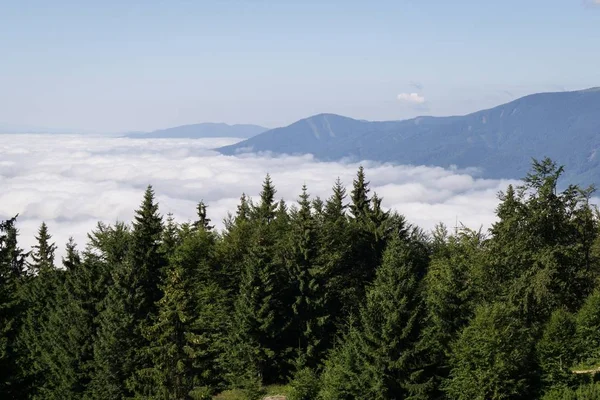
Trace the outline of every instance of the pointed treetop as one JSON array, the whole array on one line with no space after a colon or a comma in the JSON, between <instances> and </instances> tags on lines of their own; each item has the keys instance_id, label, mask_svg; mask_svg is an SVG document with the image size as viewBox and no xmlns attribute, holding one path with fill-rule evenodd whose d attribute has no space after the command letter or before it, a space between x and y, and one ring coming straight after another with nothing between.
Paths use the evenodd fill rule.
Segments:
<instances>
[{"instance_id":1,"label":"pointed treetop","mask_svg":"<svg viewBox=\"0 0 600 400\"><path fill-rule=\"evenodd\" d=\"M300 193L298 202L302 209L303 208L310 208L310 195L307 188L306 184L304 184L303 183L301 195Z\"/></svg>"},{"instance_id":2,"label":"pointed treetop","mask_svg":"<svg viewBox=\"0 0 600 400\"><path fill-rule=\"evenodd\" d=\"M276 192L273 183L269 174L267 174L263 183L262 190L260 193L260 202L255 209L255 214L258 220L265 223L270 223L274 218L277 205L274 200Z\"/></svg>"},{"instance_id":3,"label":"pointed treetop","mask_svg":"<svg viewBox=\"0 0 600 400\"><path fill-rule=\"evenodd\" d=\"M167 215L167 219L165 227L162 236L162 243L163 251L168 257L172 256L178 243L179 239L180 227L176 222L172 213L170 211Z\"/></svg>"},{"instance_id":4,"label":"pointed treetop","mask_svg":"<svg viewBox=\"0 0 600 400\"><path fill-rule=\"evenodd\" d=\"M350 205L350 209L354 218L358 219L366 217L370 210L370 203L371 199L369 199L368 194L370 191L369 186L369 182L367 182L365 176L364 169L361 165L358 170L357 175L353 182L353 188L351 195L352 204Z\"/></svg>"},{"instance_id":5,"label":"pointed treetop","mask_svg":"<svg viewBox=\"0 0 600 400\"><path fill-rule=\"evenodd\" d=\"M18 231L15 226L17 216L4 221L0 221L0 279L6 279L11 274L17 278L23 274L23 269L27 255L18 246Z\"/></svg>"},{"instance_id":6,"label":"pointed treetop","mask_svg":"<svg viewBox=\"0 0 600 400\"><path fill-rule=\"evenodd\" d=\"M323 214L324 204L323 200L318 196L317 196L311 201L312 207L317 215L321 215Z\"/></svg>"},{"instance_id":7,"label":"pointed treetop","mask_svg":"<svg viewBox=\"0 0 600 400\"><path fill-rule=\"evenodd\" d=\"M66 255L62 259L63 266L68 270L72 270L78 267L81 262L81 258L79 252L76 247L77 247L73 237L69 237L69 239L66 245Z\"/></svg>"},{"instance_id":8,"label":"pointed treetop","mask_svg":"<svg viewBox=\"0 0 600 400\"><path fill-rule=\"evenodd\" d=\"M347 196L346 189L338 176L332 189L333 193L331 197L326 201L325 210L326 216L334 220L344 215L347 205L345 204L345 200Z\"/></svg>"},{"instance_id":9,"label":"pointed treetop","mask_svg":"<svg viewBox=\"0 0 600 400\"><path fill-rule=\"evenodd\" d=\"M195 229L203 229L209 231L215 227L210 225L211 220L207 216L207 205L201 200L197 206L197 212L198 220L194 224Z\"/></svg>"},{"instance_id":10,"label":"pointed treetop","mask_svg":"<svg viewBox=\"0 0 600 400\"><path fill-rule=\"evenodd\" d=\"M240 199L240 203L237 207L237 210L235 220L237 221L244 220L248 220L250 215L251 208L250 207L249 201L245 193L243 193Z\"/></svg>"},{"instance_id":11,"label":"pointed treetop","mask_svg":"<svg viewBox=\"0 0 600 400\"><path fill-rule=\"evenodd\" d=\"M273 204L276 192L270 174L267 174L263 182L262 189L261 194L260 192L261 205L267 204L269 205Z\"/></svg>"},{"instance_id":12,"label":"pointed treetop","mask_svg":"<svg viewBox=\"0 0 600 400\"><path fill-rule=\"evenodd\" d=\"M145 191L143 199L139 209L135 211L135 216L133 224L135 230L148 223L151 223L155 225L158 223L161 227L159 231L162 229L162 217L158 213L158 203L155 202L155 194L153 189L151 185L149 185Z\"/></svg>"},{"instance_id":13,"label":"pointed treetop","mask_svg":"<svg viewBox=\"0 0 600 400\"><path fill-rule=\"evenodd\" d=\"M46 270L54 268L54 255L56 248L56 244L50 242L52 236L49 234L47 225L43 221L38 231L38 234L35 238L38 243L32 247L31 257L32 261L29 266L33 273L37 273L43 270Z\"/></svg>"}]
</instances>

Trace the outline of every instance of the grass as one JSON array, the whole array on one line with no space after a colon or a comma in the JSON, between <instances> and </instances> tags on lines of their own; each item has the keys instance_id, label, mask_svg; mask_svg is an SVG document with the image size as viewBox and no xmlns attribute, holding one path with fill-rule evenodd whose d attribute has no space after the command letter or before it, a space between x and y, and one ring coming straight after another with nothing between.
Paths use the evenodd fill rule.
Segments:
<instances>
[{"instance_id":1,"label":"grass","mask_svg":"<svg viewBox=\"0 0 600 400\"><path fill-rule=\"evenodd\" d=\"M245 400L243 392L240 390L235 389L225 391L213 397L213 400ZM270 385L265 387L265 396L286 395L289 393L290 388L286 385L279 385Z\"/></svg>"}]
</instances>

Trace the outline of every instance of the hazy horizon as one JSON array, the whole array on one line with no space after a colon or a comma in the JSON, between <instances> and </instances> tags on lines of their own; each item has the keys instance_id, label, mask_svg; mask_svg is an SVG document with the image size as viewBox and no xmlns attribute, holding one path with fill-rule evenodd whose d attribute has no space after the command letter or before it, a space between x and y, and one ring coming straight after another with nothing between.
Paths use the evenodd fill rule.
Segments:
<instances>
[{"instance_id":1,"label":"hazy horizon","mask_svg":"<svg viewBox=\"0 0 600 400\"><path fill-rule=\"evenodd\" d=\"M103 2L101 7L60 0L51 4L34 0L25 8L21 2L9 1L0 4L0 46L3 58L0 71L0 124L72 131L109 132L146 131L203 122L245 123L275 128L318 113L334 113L365 120L398 120L423 115L459 115L498 105L530 93L583 89L600 84L599 40L600 10L596 1L544 1L489 3L474 2L444 3L381 0L370 3L334 0L315 2L234 1L212 2Z\"/></svg>"}]
</instances>

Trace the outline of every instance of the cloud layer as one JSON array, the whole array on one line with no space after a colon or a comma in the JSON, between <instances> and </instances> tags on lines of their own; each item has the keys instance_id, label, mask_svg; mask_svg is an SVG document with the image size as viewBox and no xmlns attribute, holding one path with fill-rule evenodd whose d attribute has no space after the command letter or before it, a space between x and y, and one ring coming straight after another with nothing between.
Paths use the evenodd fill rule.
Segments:
<instances>
[{"instance_id":1,"label":"cloud layer","mask_svg":"<svg viewBox=\"0 0 600 400\"><path fill-rule=\"evenodd\" d=\"M417 93L401 93L397 95L398 100L409 103L416 104L423 104L425 101L425 97L420 95Z\"/></svg>"},{"instance_id":2,"label":"cloud layer","mask_svg":"<svg viewBox=\"0 0 600 400\"><path fill-rule=\"evenodd\" d=\"M278 191L277 196L289 202L295 201L303 183L307 184L310 193L325 198L330 195L332 185L338 175L350 190L358 164L316 162L311 156L273 157L248 155L241 157L223 156L209 149L236 142L232 139L184 140L170 139L138 140L134 139L56 135L0 135L0 220L20 213L18 226L21 232L21 245L28 250L40 222L46 221L60 249L72 234L82 248L87 234L98 221L113 222L117 220L130 221L141 200L145 186L154 185L162 214L173 212L177 220L181 222L194 218L196 203L203 199L209 206L209 216L218 227L228 211L234 211L243 192L257 198L265 173L270 173ZM363 162L372 190L382 196L384 206L393 208L407 216L410 221L428 230L441 221L453 227L456 220L474 228L489 226L494 219L498 191L505 189L509 181L476 179L463 172L424 166L399 166Z\"/></svg>"}]
</instances>

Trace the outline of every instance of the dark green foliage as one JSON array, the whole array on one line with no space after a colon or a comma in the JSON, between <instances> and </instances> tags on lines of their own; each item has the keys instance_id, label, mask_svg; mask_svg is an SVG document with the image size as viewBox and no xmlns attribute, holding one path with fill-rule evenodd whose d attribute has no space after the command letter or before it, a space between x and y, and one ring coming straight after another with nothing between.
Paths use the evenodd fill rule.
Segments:
<instances>
[{"instance_id":1,"label":"dark green foliage","mask_svg":"<svg viewBox=\"0 0 600 400\"><path fill-rule=\"evenodd\" d=\"M197 212L198 220L194 224L194 228L199 229L203 229L208 231L214 228L214 226L210 225L211 220L207 215L207 205L201 200L197 206Z\"/></svg>"},{"instance_id":2,"label":"dark green foliage","mask_svg":"<svg viewBox=\"0 0 600 400\"><path fill-rule=\"evenodd\" d=\"M317 241L317 221L312 213L310 201L306 186L303 186L299 201L300 208L295 214L292 223L294 227L291 234L291 240L292 256L289 268L289 283L293 299L291 304L293 315L289 334L293 337L292 345L295 346L295 360L296 368L303 369L305 367L314 368L322 357L324 348L323 344L326 343L326 325L329 319L324 289L325 279L325 272L322 266L318 264Z\"/></svg>"},{"instance_id":3,"label":"dark green foliage","mask_svg":"<svg viewBox=\"0 0 600 400\"><path fill-rule=\"evenodd\" d=\"M571 311L576 310L593 287L596 270L592 263L592 246L599 230L589 205L590 192L571 186L562 192L558 192L556 183L564 170L548 159L540 161L534 160L532 170L524 180L524 184L515 190L511 188L501 197L502 202L498 208L499 222L494 225L491 231L494 237L490 247L493 255L491 262L491 280L496 283L496 295L505 294L526 315L530 323L539 324L548 318L554 308L565 307Z\"/></svg>"},{"instance_id":4,"label":"dark green foliage","mask_svg":"<svg viewBox=\"0 0 600 400\"><path fill-rule=\"evenodd\" d=\"M535 365L533 361L532 338L530 333L511 306L503 303L494 304L478 307L470 324L463 330L458 338L452 345L452 352L450 358L450 378L446 383L445 388L449 398L463 400L531 399L532 390L531 383Z\"/></svg>"},{"instance_id":5,"label":"dark green foliage","mask_svg":"<svg viewBox=\"0 0 600 400\"><path fill-rule=\"evenodd\" d=\"M139 320L147 320L155 310L155 304L160 298L161 294L159 285L162 275L162 269L166 264L165 256L161 248L161 242L163 230L162 218L158 213L158 205L154 199L154 192L151 186L147 187L141 206L135 213L130 244L128 261L133 271L132 278L141 291L141 299L142 303L138 308L138 313L135 317Z\"/></svg>"},{"instance_id":6,"label":"dark green foliage","mask_svg":"<svg viewBox=\"0 0 600 400\"><path fill-rule=\"evenodd\" d=\"M62 278L55 268L54 261L56 246L51 241L52 237L49 233L47 225L43 222L36 237L36 242L30 253L31 260L27 265L29 274L25 280L21 289L21 300L25 311L16 345L23 356L19 358L20 367L28 386L27 390L29 398L40 399L51 397L47 392L52 391L51 372L51 367L48 359L52 358L51 352L54 345L52 341L51 317L56 307L56 300L55 291L60 287Z\"/></svg>"},{"instance_id":7,"label":"dark green foliage","mask_svg":"<svg viewBox=\"0 0 600 400\"><path fill-rule=\"evenodd\" d=\"M21 387L21 377L17 363L19 356L16 346L16 339L21 323L22 314L25 310L18 295L24 274L25 255L18 245L17 241L18 233L15 225L16 217L5 221L0 222L0 393L9 398L22 398Z\"/></svg>"},{"instance_id":8,"label":"dark green foliage","mask_svg":"<svg viewBox=\"0 0 600 400\"><path fill-rule=\"evenodd\" d=\"M422 360L429 364L429 372L438 388L443 379L447 377L449 372L448 359L451 352L450 345L473 316L477 303L479 286L484 290L489 286L476 284L477 268L480 264L484 255L483 240L480 233L466 229L462 229L454 236L448 237L445 229L441 228L437 231L437 235L433 256L425 280L425 298L427 318L423 334L420 339L419 348L425 352Z\"/></svg>"},{"instance_id":9,"label":"dark green foliage","mask_svg":"<svg viewBox=\"0 0 600 400\"><path fill-rule=\"evenodd\" d=\"M124 257L116 257L115 263L111 265L112 285L100 306L102 310L98 317L98 336L94 344L94 368L89 394L90 398L102 398L108 393L112 399L134 394L145 395L155 392L154 387L146 381L138 378L137 371L143 370L149 367L151 362L145 349L148 343L143 334L157 310L156 302L160 299L162 293L159 287L166 261L162 243L163 233L162 219L158 213L158 206L154 200L154 193L150 185L146 191L140 208L136 210L132 230L126 242Z\"/></svg>"},{"instance_id":10,"label":"dark green foliage","mask_svg":"<svg viewBox=\"0 0 600 400\"><path fill-rule=\"evenodd\" d=\"M138 325L135 318L137 308L141 302L141 295L136 283L132 278L132 272L127 264L113 265L112 283L107 295L99 306L102 310L97 319L98 326L97 335L94 342L94 356L92 377L88 393L89 398L93 399L114 398L122 398L131 394L126 385L126 381L131 378L138 367L136 350L141 349L143 344L138 333Z\"/></svg>"},{"instance_id":11,"label":"dark green foliage","mask_svg":"<svg viewBox=\"0 0 600 400\"><path fill-rule=\"evenodd\" d=\"M542 397L542 400L596 400L600 398L600 383L593 383L591 384L582 385L574 389L568 388L557 388L552 390Z\"/></svg>"},{"instance_id":12,"label":"dark green foliage","mask_svg":"<svg viewBox=\"0 0 600 400\"><path fill-rule=\"evenodd\" d=\"M361 308L357 325L350 330L341 349L333 353L332 359L326 367L323 392L325 398L347 398L344 391L353 393L356 398L387 399L400 398L426 398L427 389L422 387L428 383L421 381L415 344L419 338L424 310L421 294L421 286L420 279L423 275L426 264L415 254L411 244L407 244L398 236L390 241L383 257L383 263L377 272L376 278L368 292L365 306Z\"/></svg>"},{"instance_id":13,"label":"dark green foliage","mask_svg":"<svg viewBox=\"0 0 600 400\"><path fill-rule=\"evenodd\" d=\"M49 234L47 224L42 223L38 231L38 236L36 236L36 243L32 248L30 255L32 261L28 265L30 274L37 274L41 272L50 270L54 268L54 256L56 248L55 244L50 242L52 236Z\"/></svg>"},{"instance_id":14,"label":"dark green foliage","mask_svg":"<svg viewBox=\"0 0 600 400\"><path fill-rule=\"evenodd\" d=\"M574 343L577 355L576 362L581 365L584 369L600 367L600 290L597 289L587 298L584 304L575 316L576 326L576 331L574 339Z\"/></svg>"},{"instance_id":15,"label":"dark green foliage","mask_svg":"<svg viewBox=\"0 0 600 400\"><path fill-rule=\"evenodd\" d=\"M312 400L317 398L319 391L319 380L315 371L309 368L302 368L296 372L290 383L291 390L288 394L288 400Z\"/></svg>"},{"instance_id":16,"label":"dark green foliage","mask_svg":"<svg viewBox=\"0 0 600 400\"><path fill-rule=\"evenodd\" d=\"M327 201L310 197L305 186L296 205L276 200L276 190L268 174L256 203L242 195L237 211L225 219L223 231L214 230L203 202L198 203L196 220L180 224L169 214L164 225L150 186L132 223L97 224L82 251L69 239L60 267L55 265L55 246L45 224L41 225L29 258L18 248L15 218L0 223L0 397L10 399L211 399L217 392L234 387L248 399L262 399L269 384L289 384L289 399L384 399L597 399L600 364L600 213L589 203L593 191L571 186L561 192L556 188L563 169L546 159L536 162L521 186L501 192L496 221L488 234L458 226L450 233L440 224L430 236L407 222L400 214L382 208L382 199L372 192L360 167L348 200L344 186L337 180Z\"/></svg>"},{"instance_id":17,"label":"dark green foliage","mask_svg":"<svg viewBox=\"0 0 600 400\"><path fill-rule=\"evenodd\" d=\"M369 183L366 179L363 166L360 166L356 178L353 183L353 189L351 193L351 202L349 208L354 219L361 220L367 220L371 212L371 200L368 195L370 191L369 187Z\"/></svg>"},{"instance_id":18,"label":"dark green foliage","mask_svg":"<svg viewBox=\"0 0 600 400\"><path fill-rule=\"evenodd\" d=\"M537 344L537 356L543 385L548 388L565 387L575 383L575 375L571 372L576 362L576 324L573 316L563 309L558 309L552 315L545 327L542 335Z\"/></svg>"},{"instance_id":19,"label":"dark green foliage","mask_svg":"<svg viewBox=\"0 0 600 400\"><path fill-rule=\"evenodd\" d=\"M265 234L267 228L263 226L256 233L252 243L250 252L246 258L246 268L242 277L238 296L234 306L230 339L228 360L229 368L232 372L232 380L235 384L244 386L246 380L252 380L250 376L257 376L272 380L277 373L276 361L279 357L276 351L283 329L277 318L281 305L278 298L279 284L276 268L272 261L272 257Z\"/></svg>"},{"instance_id":20,"label":"dark green foliage","mask_svg":"<svg viewBox=\"0 0 600 400\"><path fill-rule=\"evenodd\" d=\"M213 238L207 227L201 226L190 230L184 227L181 234L182 241L170 260L170 265L167 271L166 282L162 289L163 295L158 304L158 315L144 333L149 344L146 349L151 359L151 366L138 372L140 380L149 382L154 389L155 397L163 399L184 399L194 392L197 397L202 393L211 393L219 383L223 372L219 370L218 360L224 349L224 339L222 335L227 317L224 292L218 285L211 271Z\"/></svg>"}]
</instances>

